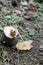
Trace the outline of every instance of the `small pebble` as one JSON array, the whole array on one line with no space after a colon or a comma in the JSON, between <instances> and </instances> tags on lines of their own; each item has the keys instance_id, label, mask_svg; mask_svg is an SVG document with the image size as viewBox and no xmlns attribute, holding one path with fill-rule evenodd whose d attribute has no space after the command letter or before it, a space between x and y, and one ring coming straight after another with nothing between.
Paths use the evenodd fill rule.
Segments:
<instances>
[{"instance_id":1,"label":"small pebble","mask_svg":"<svg viewBox=\"0 0 43 65\"><path fill-rule=\"evenodd\" d=\"M41 52L43 51L43 45L41 45L39 49L40 53Z\"/></svg>"}]
</instances>

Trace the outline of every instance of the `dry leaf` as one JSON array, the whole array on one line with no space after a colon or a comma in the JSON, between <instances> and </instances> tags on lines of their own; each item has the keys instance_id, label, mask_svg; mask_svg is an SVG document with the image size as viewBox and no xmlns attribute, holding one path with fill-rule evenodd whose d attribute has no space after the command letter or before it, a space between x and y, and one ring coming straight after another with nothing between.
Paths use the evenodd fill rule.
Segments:
<instances>
[{"instance_id":1,"label":"dry leaf","mask_svg":"<svg viewBox=\"0 0 43 65\"><path fill-rule=\"evenodd\" d=\"M15 37L16 33L15 31L11 30L11 36L14 37Z\"/></svg>"},{"instance_id":2,"label":"dry leaf","mask_svg":"<svg viewBox=\"0 0 43 65\"><path fill-rule=\"evenodd\" d=\"M24 41L22 42L18 42L16 45L17 49L22 50L29 50L34 46L30 44L29 41Z\"/></svg>"}]
</instances>

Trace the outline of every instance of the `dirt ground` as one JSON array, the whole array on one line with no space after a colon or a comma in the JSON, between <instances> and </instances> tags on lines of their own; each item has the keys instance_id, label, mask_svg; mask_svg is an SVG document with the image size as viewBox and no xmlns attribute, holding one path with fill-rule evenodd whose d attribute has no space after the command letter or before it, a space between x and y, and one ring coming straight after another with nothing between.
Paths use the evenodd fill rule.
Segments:
<instances>
[{"instance_id":1,"label":"dirt ground","mask_svg":"<svg viewBox=\"0 0 43 65\"><path fill-rule=\"evenodd\" d=\"M35 35L33 39L33 43L32 44L33 45L33 48L31 50L28 51L28 50L27 51L21 51L16 49L12 49L13 48L7 47L2 44L2 42L0 42L0 47L2 46L3 47L3 50L7 51L9 60L10 59L10 65L43 65L43 33L42 33L43 32L43 26L39 26L39 24L40 22L36 22L36 20L32 21L31 20L27 20L23 18L23 20L22 23L20 23L20 25L19 25L19 22L18 22L15 24L17 27L20 33L21 33L21 36L23 36L25 34L28 34L24 32L24 33L21 31L21 28L26 30L28 29L29 30L29 29L35 29L36 34ZM15 7L11 6L11 4L9 4L7 2L3 4L5 4L5 6L0 3L0 8L1 10L0 10L0 23L3 27L9 25L9 24L7 24L8 22L12 20L1 20L2 17L7 15L10 15L13 14L15 9L17 8L17 9L20 9L18 7L15 8ZM23 38L23 40L28 40L28 36L25 37L22 37ZM2 34L0 30L0 38L1 38L1 34ZM10 24L11 25L14 26L14 23L13 24ZM6 10L6 8L8 8L8 10ZM4 11L3 9L5 9ZM5 21L7 21L5 22ZM23 25L23 24L25 24ZM22 27L20 28L20 27ZM19 25L19 26L18 25Z\"/></svg>"}]
</instances>

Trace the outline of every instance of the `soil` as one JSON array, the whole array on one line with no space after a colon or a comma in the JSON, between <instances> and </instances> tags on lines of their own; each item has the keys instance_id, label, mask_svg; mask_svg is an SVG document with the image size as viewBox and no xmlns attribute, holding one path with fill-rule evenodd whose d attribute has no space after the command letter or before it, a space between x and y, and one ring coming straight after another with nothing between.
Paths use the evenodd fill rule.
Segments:
<instances>
[{"instance_id":1,"label":"soil","mask_svg":"<svg viewBox=\"0 0 43 65\"><path fill-rule=\"evenodd\" d=\"M21 27L26 30L32 29L32 28L35 29L36 32L34 39L33 39L33 43L32 44L33 45L33 48L32 49L28 51L28 50L27 51L20 51L21 50L13 49L11 47L9 47L8 46L7 47L3 45L2 42L0 41L0 46L2 46L4 49L3 50L7 51L8 54L8 58L11 60L9 62L10 62L10 65L43 65L43 34L41 33L41 30L43 31L43 26L41 27L38 26L39 21L38 23L34 20L34 21L27 20L25 19L22 21L22 23L20 23L18 22L18 24L20 24ZM0 4L1 7L1 10L2 10L2 8L6 7L6 8L9 7L10 8L10 13L8 12L7 13L0 14L0 18L5 15L7 15L7 14L13 14L14 11L17 8L17 9L20 9L18 7L16 7L15 8L12 5L10 5L11 3L8 6L8 2L5 2L4 5ZM3 22L1 22L1 25L4 27L4 26L9 25L5 23L4 21ZM20 27L18 27L19 32L21 33L22 36L21 28ZM29 39L28 38L23 38L23 40ZM0 32L0 37L1 37L1 34L3 34ZM4 40L1 38L1 40ZM12 26L14 26L13 24ZM23 24L25 24L23 25ZM1 12L0 13L1 13ZM23 34L24 35L24 34Z\"/></svg>"}]
</instances>

